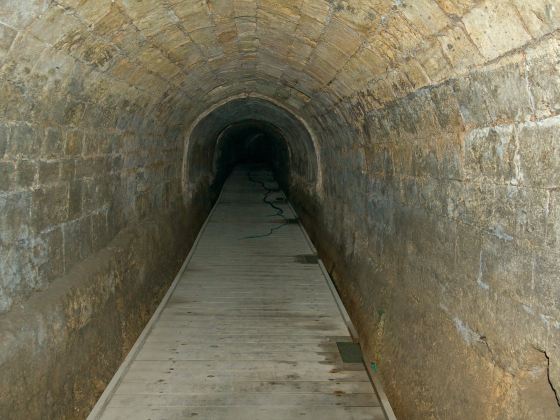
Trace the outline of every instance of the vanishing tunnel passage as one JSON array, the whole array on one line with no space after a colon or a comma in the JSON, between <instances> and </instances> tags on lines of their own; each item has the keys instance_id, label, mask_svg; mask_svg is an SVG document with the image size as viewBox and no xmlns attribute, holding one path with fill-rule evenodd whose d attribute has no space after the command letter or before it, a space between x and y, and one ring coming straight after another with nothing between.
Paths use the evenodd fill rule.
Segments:
<instances>
[{"instance_id":1,"label":"vanishing tunnel passage","mask_svg":"<svg viewBox=\"0 0 560 420\"><path fill-rule=\"evenodd\" d=\"M263 193L274 206L293 219L294 214L270 172L255 164L238 166L228 178L218 200L190 254L184 267L134 351L128 357L122 374L115 377L92 413L92 419L182 418L197 417L243 420L251 418L277 420L297 418L335 420L346 419L383 420L384 413L360 357L356 363L345 364L338 347L352 344L352 337L330 289L330 281L317 263L304 258L314 256L314 251L297 222L273 231L269 227L279 224L278 216L263 199Z\"/></svg>"},{"instance_id":2,"label":"vanishing tunnel passage","mask_svg":"<svg viewBox=\"0 0 560 420\"><path fill-rule=\"evenodd\" d=\"M184 186L187 193L196 195L197 191L219 190L226 176L236 163L245 160L264 159L271 165L284 188L289 189L291 185L297 185L310 191L314 191L318 188L320 180L318 152L309 131L293 113L267 100L258 98L240 98L233 99L205 114L195 123L186 138L184 165Z\"/></svg>"},{"instance_id":3,"label":"vanishing tunnel passage","mask_svg":"<svg viewBox=\"0 0 560 420\"><path fill-rule=\"evenodd\" d=\"M352 333L375 383L382 384L398 419L559 419L560 413L560 5L556 0L4 0L0 2L0 419L80 419L89 414L162 301L216 203L227 207L227 188L243 166L258 163L269 169L277 183L248 182L241 190L259 189L260 201L239 212L243 218L268 208L266 223L256 220L251 241L268 241L275 256L258 247L229 261L260 254L280 278L285 268L277 258L310 263L284 283L281 317L288 347L304 331L322 343L286 356L284 374L320 374L310 365L292 366L299 356L340 371L324 372L322 378L345 376L347 366L327 339L300 319L325 303L322 289L306 283L320 267L326 279L331 278L356 330ZM266 313L266 298L282 280L265 285L266 269L257 265L241 280L263 286L254 290L222 285L236 296L257 292L237 309L245 317L252 301ZM281 239L302 225L318 251L301 256ZM187 307L219 280L200 270L198 282L181 292ZM344 389L309 385L308 405L333 404L332 393ZM270 203L280 193L298 215L290 225ZM181 357L222 354L192 340ZM193 393L179 404L210 403L207 392ZM275 404L293 408L302 404L303 399L276 396ZM125 392L147 394L159 387L137 382ZM346 408L371 399L338 393ZM216 331L235 324L233 315L210 324ZM272 347L266 345L252 355L264 361ZM216 262L227 238L215 240ZM251 366L273 381L269 372L256 362ZM197 322L181 309L184 325ZM211 318L215 307L198 308ZM180 370L203 375L206 368Z\"/></svg>"},{"instance_id":4,"label":"vanishing tunnel passage","mask_svg":"<svg viewBox=\"0 0 560 420\"><path fill-rule=\"evenodd\" d=\"M285 138L278 129L269 123L253 120L246 120L232 124L222 131L218 138L213 167L217 177L221 174L227 175L236 164L243 163L263 164L273 168L278 176L286 180L290 171L289 162L289 154Z\"/></svg>"}]
</instances>

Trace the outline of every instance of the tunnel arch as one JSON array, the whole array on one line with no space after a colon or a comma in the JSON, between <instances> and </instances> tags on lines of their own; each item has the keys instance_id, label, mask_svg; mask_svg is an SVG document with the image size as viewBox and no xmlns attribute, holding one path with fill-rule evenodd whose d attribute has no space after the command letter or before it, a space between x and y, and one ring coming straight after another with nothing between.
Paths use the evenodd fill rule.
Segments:
<instances>
[{"instance_id":1,"label":"tunnel arch","mask_svg":"<svg viewBox=\"0 0 560 420\"><path fill-rule=\"evenodd\" d=\"M286 140L280 130L269 122L249 119L234 123L224 128L217 138L212 167L214 172L218 178L225 178L233 168L235 164L245 161L246 162L251 160L251 151L255 151L255 146L261 144L270 146L269 155L277 153L277 161L269 158L268 163L276 174L278 179L279 177L283 178L281 184L285 187L289 185L288 178L290 170L289 164L290 158L290 151Z\"/></svg>"},{"instance_id":2,"label":"tunnel arch","mask_svg":"<svg viewBox=\"0 0 560 420\"><path fill-rule=\"evenodd\" d=\"M558 0L43 0L7 0L0 7L0 315L26 324L0 329L10 337L2 351L3 375L0 384L0 411L22 418L61 417L86 404L106 378L84 375L80 367L116 364L132 335L122 325L135 326L168 278L164 274L187 250L211 208L211 196L203 192L212 175L191 188L187 182L189 133L210 113L234 99L259 97L286 111L308 131L315 153L299 153L317 164L315 183L300 182L289 196L325 264L335 278L369 356L376 358L400 417L535 418L530 395L542 393L557 411L560 379L560 311L558 301L560 262L559 164L560 124L560 9ZM55 337L49 354L38 350L35 337L22 357L22 335L44 337L45 326L59 332L59 319L67 319L68 332ZM150 277L116 267L106 254L115 255L115 243ZM112 267L105 277L122 281L123 287L112 288L90 269L92 257L98 267ZM110 353L100 352L97 345L78 347L86 333L94 340L111 338ZM41 312L45 294L56 294L60 316ZM67 349L83 358L64 375L59 375ZM3 409L2 396L13 395L19 411ZM105 307L119 301L118 316L105 317ZM46 396L42 402L20 400L20 396ZM543 392L525 392L529 386L544 386ZM198 192L197 200L185 204L185 196ZM538 382L525 375L540 370ZM206 148L206 164L216 157ZM38 316L18 312L23 305ZM46 377L64 377L66 381L47 381ZM65 308L92 308L68 312Z\"/></svg>"},{"instance_id":3,"label":"tunnel arch","mask_svg":"<svg viewBox=\"0 0 560 420\"><path fill-rule=\"evenodd\" d=\"M322 183L322 174L318 142L309 125L294 112L275 100L262 95L241 94L219 101L197 117L186 130L183 157L182 179L183 195L185 202L191 201L198 191L214 184L216 176L216 160L220 137L229 127L244 121L252 121L266 124L278 132L280 137L285 140L287 145L290 171L289 181L287 187L297 184L298 188L314 194L320 194Z\"/></svg>"}]
</instances>

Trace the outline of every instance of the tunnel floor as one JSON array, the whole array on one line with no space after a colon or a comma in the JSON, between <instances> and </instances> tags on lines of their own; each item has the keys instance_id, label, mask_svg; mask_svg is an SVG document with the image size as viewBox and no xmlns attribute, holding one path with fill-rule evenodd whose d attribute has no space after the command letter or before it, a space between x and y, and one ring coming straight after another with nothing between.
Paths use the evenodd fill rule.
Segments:
<instances>
[{"instance_id":1,"label":"tunnel floor","mask_svg":"<svg viewBox=\"0 0 560 420\"><path fill-rule=\"evenodd\" d=\"M336 342L351 342L351 337L324 276L298 223L284 223L295 216L281 191L268 192L267 200L275 202L273 207L262 200L268 188L276 186L269 171L250 172L246 167L239 167L230 176L186 263L186 268L179 276L148 326L96 406L90 418L115 419L174 419L194 417L208 419L383 419L384 415L363 364L350 366L342 363Z\"/></svg>"}]
</instances>

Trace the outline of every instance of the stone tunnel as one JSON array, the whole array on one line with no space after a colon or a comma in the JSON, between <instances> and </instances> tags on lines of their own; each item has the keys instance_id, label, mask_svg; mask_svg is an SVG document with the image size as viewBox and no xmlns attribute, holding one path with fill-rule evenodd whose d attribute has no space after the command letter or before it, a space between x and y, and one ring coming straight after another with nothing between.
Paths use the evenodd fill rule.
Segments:
<instances>
[{"instance_id":1,"label":"stone tunnel","mask_svg":"<svg viewBox=\"0 0 560 420\"><path fill-rule=\"evenodd\" d=\"M0 1L0 419L86 419L167 292L233 170L242 162L266 161L312 241L356 329L364 359L370 361L398 419L559 419L560 407L560 2L553 0L4 0Z\"/></svg>"}]
</instances>

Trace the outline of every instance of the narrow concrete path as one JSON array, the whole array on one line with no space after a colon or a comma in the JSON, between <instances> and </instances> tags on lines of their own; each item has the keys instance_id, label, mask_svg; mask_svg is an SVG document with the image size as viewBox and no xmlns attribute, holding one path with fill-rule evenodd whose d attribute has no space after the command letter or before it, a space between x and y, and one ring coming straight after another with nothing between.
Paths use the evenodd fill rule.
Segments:
<instances>
[{"instance_id":1,"label":"narrow concrete path","mask_svg":"<svg viewBox=\"0 0 560 420\"><path fill-rule=\"evenodd\" d=\"M238 168L228 179L218 202L197 242L185 269L154 318L94 410L91 417L106 419L182 419L186 418L255 420L296 419L384 419L383 412L364 368L344 369L336 342L352 340L318 263L310 255L312 251L299 225L284 220L295 217L281 192L268 193L267 200L274 202L274 207L264 202L265 187L276 187L269 172Z\"/></svg>"}]
</instances>

